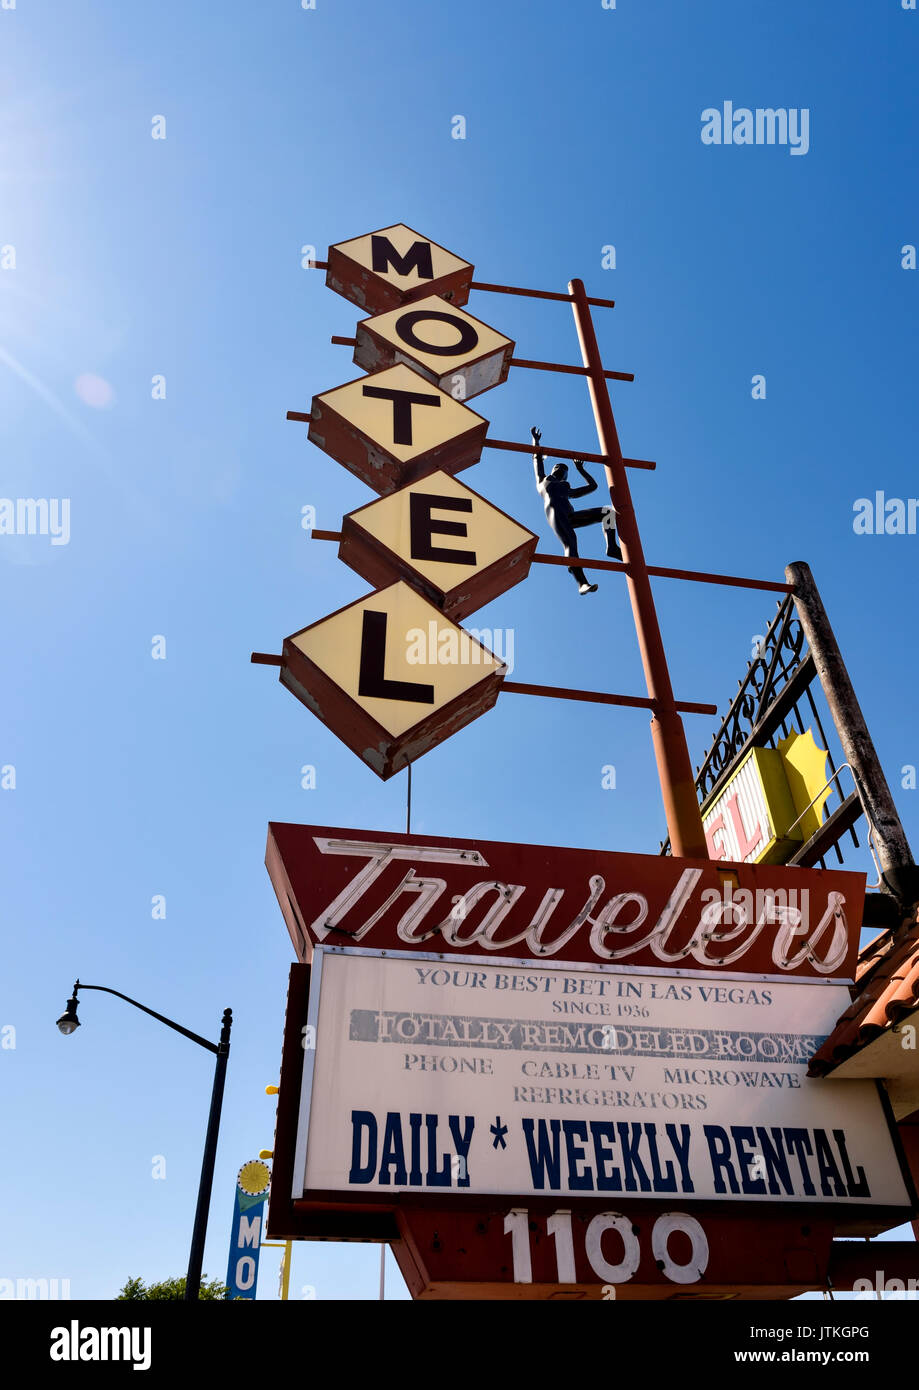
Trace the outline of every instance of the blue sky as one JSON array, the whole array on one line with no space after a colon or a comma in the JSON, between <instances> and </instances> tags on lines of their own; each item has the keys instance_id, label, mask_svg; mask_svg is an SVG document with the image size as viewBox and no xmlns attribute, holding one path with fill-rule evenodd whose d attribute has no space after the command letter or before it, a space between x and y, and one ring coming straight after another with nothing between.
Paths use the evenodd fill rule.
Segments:
<instances>
[{"instance_id":1,"label":"blue sky","mask_svg":"<svg viewBox=\"0 0 919 1390\"><path fill-rule=\"evenodd\" d=\"M0 13L0 246L15 246L15 269L0 270L0 394L3 497L71 498L70 543L1 535L5 672L0 764L16 766L16 789L1 792L5 965L0 1024L16 1027L16 1048L0 1052L6 1140L4 1276L70 1278L73 1297L110 1297L131 1273L155 1278L184 1271L212 1071L206 1054L112 998L86 995L81 1032L66 1042L53 1027L75 976L120 989L212 1037L228 1003L236 1015L205 1270L224 1274L236 1169L272 1141L274 1108L262 1089L277 1078L289 943L262 860L268 819L398 830L404 819L404 777L382 784L248 656L363 594L368 586L299 526L307 503L328 529L371 495L284 417L358 372L330 334L350 334L360 313L301 266L301 246L318 248L402 220L474 262L479 279L563 290L574 275L618 307L597 313L606 366L637 374L612 394L625 453L659 462L630 480L649 562L777 578L791 559L810 561L908 829L918 839L917 791L900 789L902 767L919 762L912 641L918 537L853 534L856 498L915 494L917 272L901 269L901 246L919 242L915 80L919 17L894 0L821 6L668 0L435 6L415 0L192 4L22 0ZM654 853L664 829L645 714L505 697L493 711L415 767L415 830ZM517 680L645 693L624 584L611 575L585 600L559 569L540 566L524 584L476 615L476 626L514 627ZM774 607L769 595L660 582L655 591L678 698L726 704ZM547 443L597 448L584 383L522 371L475 403L499 438L524 439L537 421ZM475 294L468 308L517 342L520 356L578 361L568 306ZM809 109L810 148L703 146L700 115L723 104ZM291 1291L313 1285L319 1298L376 1296L377 1252L369 1247L300 1246ZM525 458L490 452L465 479L553 546ZM687 716L690 752L700 762L715 721ZM263 1254L262 1294L275 1296L276 1252ZM601 790L601 766L617 766L616 792ZM302 765L316 767L316 789L300 788ZM166 919L151 919L153 895L166 895ZM751 399L753 375L766 377L766 400ZM466 117L466 139L450 138L453 116ZM616 270L601 269L605 245L616 246ZM166 637L166 660L151 659L154 636ZM166 1157L166 1180L150 1177L155 1155ZM153 117L166 117L166 139L151 139ZM166 399L151 399L156 374L166 376Z\"/></svg>"}]
</instances>

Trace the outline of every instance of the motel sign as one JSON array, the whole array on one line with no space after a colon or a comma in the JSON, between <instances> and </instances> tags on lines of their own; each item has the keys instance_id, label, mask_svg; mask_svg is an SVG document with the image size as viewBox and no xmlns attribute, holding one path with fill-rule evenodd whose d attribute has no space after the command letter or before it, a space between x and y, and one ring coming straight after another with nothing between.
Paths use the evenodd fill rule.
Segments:
<instances>
[{"instance_id":1,"label":"motel sign","mask_svg":"<svg viewBox=\"0 0 919 1390\"><path fill-rule=\"evenodd\" d=\"M909 1218L918 1204L882 1089L872 1080L828 1081L808 1076L809 1063L850 1001L866 876L784 865L822 820L826 757L809 732L753 752L700 808L680 715L717 710L674 698L625 470L656 465L623 456L605 382L630 376L603 368L590 315L591 300L578 280L563 294L478 283L472 263L401 223L329 247L325 283L362 312L350 344L361 376L313 394L309 412L288 415L309 425L308 440L365 483L371 496L342 520L338 554L372 590L284 639L281 655L253 655L380 778L387 779L488 711L504 692L647 708L673 855L643 855L321 826L270 824L266 862L294 950L285 1023L268 1224L273 1237L389 1242L414 1298L557 1298L790 1297L826 1283L836 1235L871 1236ZM515 367L585 375L589 384L601 453L541 452L603 464L621 543L622 561L539 555L536 535L493 505L468 479L488 448L530 453L531 446L493 439L478 405ZM479 607L512 591L538 562L623 572L639 637L648 697L512 684L506 665L461 624ZM514 342L466 308L473 289L569 301L574 312L584 367L516 359ZM654 575L791 592L789 585L657 568Z\"/></svg>"}]
</instances>

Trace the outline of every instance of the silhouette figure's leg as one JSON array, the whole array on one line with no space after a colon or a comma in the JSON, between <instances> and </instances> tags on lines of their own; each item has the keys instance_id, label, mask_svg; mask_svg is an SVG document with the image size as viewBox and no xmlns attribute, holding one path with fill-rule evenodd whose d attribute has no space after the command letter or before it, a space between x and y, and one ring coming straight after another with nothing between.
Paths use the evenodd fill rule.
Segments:
<instances>
[{"instance_id":1,"label":"silhouette figure's leg","mask_svg":"<svg viewBox=\"0 0 919 1390\"><path fill-rule=\"evenodd\" d=\"M602 522L606 543L606 552L608 557L621 561L624 559L618 541L616 531L616 507L610 506L604 509L605 515Z\"/></svg>"},{"instance_id":2,"label":"silhouette figure's leg","mask_svg":"<svg viewBox=\"0 0 919 1390\"><path fill-rule=\"evenodd\" d=\"M578 529L598 523L602 526L605 540L606 554L610 558L622 561L622 555L617 541L615 524L616 520L615 507L608 505L585 509L575 512L569 519L570 525Z\"/></svg>"},{"instance_id":3,"label":"silhouette figure's leg","mask_svg":"<svg viewBox=\"0 0 919 1390\"><path fill-rule=\"evenodd\" d=\"M565 556L569 558L579 557L575 528L570 524L570 519L566 519L565 523L558 520L554 523L553 528L562 544ZM570 572L579 586L579 593L583 594L596 591L598 586L589 582L582 567L569 567Z\"/></svg>"},{"instance_id":4,"label":"silhouette figure's leg","mask_svg":"<svg viewBox=\"0 0 919 1390\"><path fill-rule=\"evenodd\" d=\"M600 506L576 510L569 519L571 527L578 529L601 522L608 508Z\"/></svg>"}]
</instances>

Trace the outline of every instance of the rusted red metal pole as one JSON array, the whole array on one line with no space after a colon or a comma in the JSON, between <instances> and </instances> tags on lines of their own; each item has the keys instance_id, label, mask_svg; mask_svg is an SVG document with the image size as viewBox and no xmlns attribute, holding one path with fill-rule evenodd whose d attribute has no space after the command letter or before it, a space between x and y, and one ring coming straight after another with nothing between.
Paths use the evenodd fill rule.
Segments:
<instances>
[{"instance_id":1,"label":"rusted red metal pole","mask_svg":"<svg viewBox=\"0 0 919 1390\"><path fill-rule=\"evenodd\" d=\"M509 365L515 367L546 371L564 374L587 375L589 370L582 366L562 364L539 360L516 358L511 357ZM628 373L607 370L603 373L607 379L628 382L634 382L634 373ZM357 338L340 335L331 335L330 340L332 345L357 346Z\"/></svg>"},{"instance_id":2,"label":"rusted red metal pole","mask_svg":"<svg viewBox=\"0 0 919 1390\"><path fill-rule=\"evenodd\" d=\"M574 365L562 364L544 361L511 357L509 366L564 374L587 375L587 369ZM607 379L628 382L634 382L634 373L629 373L605 370L604 375Z\"/></svg>"},{"instance_id":3,"label":"rusted red metal pole","mask_svg":"<svg viewBox=\"0 0 919 1390\"><path fill-rule=\"evenodd\" d=\"M619 694L515 682L504 680L501 685L501 693L511 693L531 695L543 698L555 698L580 702L597 703L637 708L653 708L653 701L646 697L638 697ZM716 714L719 708L715 705L695 702L677 702L676 708L686 713L707 714Z\"/></svg>"},{"instance_id":4,"label":"rusted red metal pole","mask_svg":"<svg viewBox=\"0 0 919 1390\"><path fill-rule=\"evenodd\" d=\"M695 571L679 570L655 566L646 566L647 572L651 577L667 577L688 581L708 583L720 586L736 587L782 593L794 593L793 584ZM622 562L550 555L535 552L531 557L532 563L571 567L575 566L612 572L627 572L628 566ZM313 540L340 542L342 532L318 528L313 528L310 533Z\"/></svg>"},{"instance_id":5,"label":"rusted red metal pole","mask_svg":"<svg viewBox=\"0 0 919 1390\"><path fill-rule=\"evenodd\" d=\"M655 714L650 724L672 853L675 857L708 858L692 767L682 722L677 710L619 440L585 287L579 278L568 283L584 366L588 369L588 383L611 499L616 509L616 525L624 558L629 566L627 581L649 698L655 701Z\"/></svg>"},{"instance_id":6,"label":"rusted red metal pole","mask_svg":"<svg viewBox=\"0 0 919 1390\"><path fill-rule=\"evenodd\" d=\"M564 301L570 301L573 296L555 292L525 288L483 282L471 281L470 288L474 290L516 295L549 300ZM615 308L615 301L601 298L585 296L585 302L596 307Z\"/></svg>"},{"instance_id":7,"label":"rusted red metal pole","mask_svg":"<svg viewBox=\"0 0 919 1390\"><path fill-rule=\"evenodd\" d=\"M563 449L541 446L539 451L546 457L579 458L584 462L593 462L603 464L607 461L604 454L595 454L569 449ZM525 453L532 455L534 445L487 438L483 442L484 448ZM624 466L649 471L655 471L657 462L628 458L623 460ZM288 418L299 418L292 412L287 412Z\"/></svg>"}]
</instances>

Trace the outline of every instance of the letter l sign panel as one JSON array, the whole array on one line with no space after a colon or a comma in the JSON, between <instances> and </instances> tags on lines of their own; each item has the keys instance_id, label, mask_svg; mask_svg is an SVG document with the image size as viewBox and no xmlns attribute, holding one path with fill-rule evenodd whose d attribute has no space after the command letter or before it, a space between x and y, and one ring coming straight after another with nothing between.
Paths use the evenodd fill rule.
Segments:
<instances>
[{"instance_id":1,"label":"letter l sign panel","mask_svg":"<svg viewBox=\"0 0 919 1390\"><path fill-rule=\"evenodd\" d=\"M489 651L420 596L402 581L369 595L284 640L280 681L384 780L493 707L507 668Z\"/></svg>"}]
</instances>

